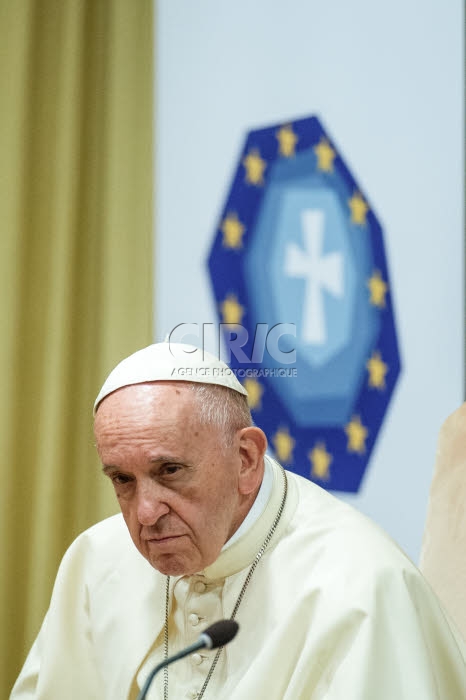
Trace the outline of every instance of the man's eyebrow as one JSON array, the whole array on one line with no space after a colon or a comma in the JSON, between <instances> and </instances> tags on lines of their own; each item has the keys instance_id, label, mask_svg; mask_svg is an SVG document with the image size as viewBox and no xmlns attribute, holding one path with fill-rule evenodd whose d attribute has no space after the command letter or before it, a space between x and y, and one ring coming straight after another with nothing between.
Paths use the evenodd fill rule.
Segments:
<instances>
[{"instance_id":1,"label":"man's eyebrow","mask_svg":"<svg viewBox=\"0 0 466 700\"><path fill-rule=\"evenodd\" d=\"M149 463L156 466L165 463L169 463L182 464L185 462L181 459L173 455L160 455L155 457L149 458ZM116 471L120 471L124 472L125 470L118 466L114 465L103 465L102 468L103 473L107 475Z\"/></svg>"},{"instance_id":2,"label":"man's eyebrow","mask_svg":"<svg viewBox=\"0 0 466 700\"><path fill-rule=\"evenodd\" d=\"M108 474L120 470L119 467L112 465L103 465L102 467L102 471L104 474Z\"/></svg>"},{"instance_id":3,"label":"man's eyebrow","mask_svg":"<svg viewBox=\"0 0 466 700\"><path fill-rule=\"evenodd\" d=\"M152 464L157 464L169 462L172 463L183 463L183 460L178 457L174 455L157 455L159 456L149 458L149 462Z\"/></svg>"}]
</instances>

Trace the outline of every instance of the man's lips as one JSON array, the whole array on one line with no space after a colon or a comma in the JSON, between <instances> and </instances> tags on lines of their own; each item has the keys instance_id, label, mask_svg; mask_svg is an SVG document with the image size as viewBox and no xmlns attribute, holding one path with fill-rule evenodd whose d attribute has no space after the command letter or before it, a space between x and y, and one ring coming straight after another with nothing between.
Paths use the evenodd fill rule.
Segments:
<instances>
[{"instance_id":1,"label":"man's lips","mask_svg":"<svg viewBox=\"0 0 466 700\"><path fill-rule=\"evenodd\" d=\"M156 545L161 544L166 542L170 542L181 537L183 537L183 535L165 535L163 536L156 536L144 538L144 541L149 544L154 544Z\"/></svg>"}]
</instances>

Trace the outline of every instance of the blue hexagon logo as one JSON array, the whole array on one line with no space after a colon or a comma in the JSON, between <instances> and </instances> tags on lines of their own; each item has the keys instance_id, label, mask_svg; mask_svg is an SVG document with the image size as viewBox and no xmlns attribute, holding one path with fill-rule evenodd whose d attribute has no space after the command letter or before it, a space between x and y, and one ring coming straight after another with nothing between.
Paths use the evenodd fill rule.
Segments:
<instances>
[{"instance_id":1,"label":"blue hexagon logo","mask_svg":"<svg viewBox=\"0 0 466 700\"><path fill-rule=\"evenodd\" d=\"M366 196L353 177L319 120L315 116L249 132L216 232L208 263L211 280L228 352L226 359L247 389L254 420L265 432L275 456L288 468L328 489L354 492L358 490L401 369L382 228Z\"/></svg>"}]
</instances>

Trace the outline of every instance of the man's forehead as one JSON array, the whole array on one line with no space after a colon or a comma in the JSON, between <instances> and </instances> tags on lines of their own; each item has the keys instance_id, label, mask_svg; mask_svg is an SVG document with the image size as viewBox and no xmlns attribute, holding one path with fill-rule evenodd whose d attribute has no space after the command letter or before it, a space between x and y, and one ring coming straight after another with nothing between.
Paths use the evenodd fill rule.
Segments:
<instances>
[{"instance_id":1,"label":"man's forehead","mask_svg":"<svg viewBox=\"0 0 466 700\"><path fill-rule=\"evenodd\" d=\"M126 408L137 408L139 405L143 411L145 407L155 406L163 400L164 404L167 399L181 406L187 403L192 402L195 398L190 386L185 383L167 381L162 381L146 382L120 387L108 395L101 401L96 411L96 420L101 415L110 411L124 410Z\"/></svg>"},{"instance_id":2,"label":"man's forehead","mask_svg":"<svg viewBox=\"0 0 466 700\"><path fill-rule=\"evenodd\" d=\"M166 445L177 446L200 436L205 444L223 440L223 433L220 427L206 422L202 414L196 392L190 384L174 382L151 382L123 387L108 395L100 404L94 418L94 430L97 447L102 446L103 442L117 446L127 442L135 446L139 440L149 445L152 438L156 440L158 446Z\"/></svg>"}]
</instances>

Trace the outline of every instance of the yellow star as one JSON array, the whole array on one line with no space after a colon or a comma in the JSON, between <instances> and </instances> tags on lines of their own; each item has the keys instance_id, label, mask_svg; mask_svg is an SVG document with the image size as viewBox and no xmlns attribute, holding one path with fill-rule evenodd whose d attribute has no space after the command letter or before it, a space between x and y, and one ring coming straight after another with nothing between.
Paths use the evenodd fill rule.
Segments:
<instances>
[{"instance_id":1,"label":"yellow star","mask_svg":"<svg viewBox=\"0 0 466 700\"><path fill-rule=\"evenodd\" d=\"M228 248L237 249L242 248L242 237L245 231L245 227L238 218L236 212L230 212L222 223L221 229L223 233L223 245Z\"/></svg>"},{"instance_id":2,"label":"yellow star","mask_svg":"<svg viewBox=\"0 0 466 700\"><path fill-rule=\"evenodd\" d=\"M327 480L330 478L329 469L333 459L332 455L328 453L324 442L318 442L308 454L312 467L311 472L311 476L320 480Z\"/></svg>"},{"instance_id":3,"label":"yellow star","mask_svg":"<svg viewBox=\"0 0 466 700\"><path fill-rule=\"evenodd\" d=\"M379 270L375 270L372 275L370 279L368 280L367 285L370 291L370 303L375 306L380 307L385 307L385 297L388 290L388 286L383 279Z\"/></svg>"},{"instance_id":4,"label":"yellow star","mask_svg":"<svg viewBox=\"0 0 466 700\"><path fill-rule=\"evenodd\" d=\"M359 416L353 416L349 424L345 427L345 431L348 437L348 443L347 448L349 452L356 452L359 454L365 453L365 441L368 434L368 430L361 422Z\"/></svg>"},{"instance_id":5,"label":"yellow star","mask_svg":"<svg viewBox=\"0 0 466 700\"><path fill-rule=\"evenodd\" d=\"M385 376L388 370L388 365L383 362L379 351L374 351L371 357L366 364L366 367L369 373L369 382L368 380L369 387L380 389L386 389Z\"/></svg>"},{"instance_id":6,"label":"yellow star","mask_svg":"<svg viewBox=\"0 0 466 700\"><path fill-rule=\"evenodd\" d=\"M292 125L287 125L281 127L276 133L276 137L279 143L279 155L286 157L290 157L295 155L295 148L298 138L292 128Z\"/></svg>"},{"instance_id":7,"label":"yellow star","mask_svg":"<svg viewBox=\"0 0 466 700\"><path fill-rule=\"evenodd\" d=\"M252 378L246 378L243 383L243 385L246 390L248 394L248 402L250 409L255 410L260 410L261 406L261 402L262 396L264 390L262 386L256 379Z\"/></svg>"},{"instance_id":8,"label":"yellow star","mask_svg":"<svg viewBox=\"0 0 466 700\"><path fill-rule=\"evenodd\" d=\"M369 208L362 196L359 192L355 192L348 202L351 212L351 222L358 225L366 225L366 216Z\"/></svg>"},{"instance_id":9,"label":"yellow star","mask_svg":"<svg viewBox=\"0 0 466 700\"><path fill-rule=\"evenodd\" d=\"M246 170L246 180L249 184L258 185L264 184L264 179L263 177L264 171L267 165L266 161L262 159L258 149L255 148L250 150L246 157L243 160L243 164Z\"/></svg>"},{"instance_id":10,"label":"yellow star","mask_svg":"<svg viewBox=\"0 0 466 700\"><path fill-rule=\"evenodd\" d=\"M275 452L279 461L285 464L292 462L292 454L295 444L295 440L290 435L288 429L284 428L278 430L272 439L275 448Z\"/></svg>"},{"instance_id":11,"label":"yellow star","mask_svg":"<svg viewBox=\"0 0 466 700\"><path fill-rule=\"evenodd\" d=\"M333 162L336 156L336 152L332 148L326 138L321 138L319 144L313 149L316 154L317 158L317 169L327 172L333 172Z\"/></svg>"},{"instance_id":12,"label":"yellow star","mask_svg":"<svg viewBox=\"0 0 466 700\"><path fill-rule=\"evenodd\" d=\"M241 324L242 319L244 312L244 308L239 304L235 295L230 293L221 304L220 306L223 317L223 323L230 325Z\"/></svg>"}]
</instances>

